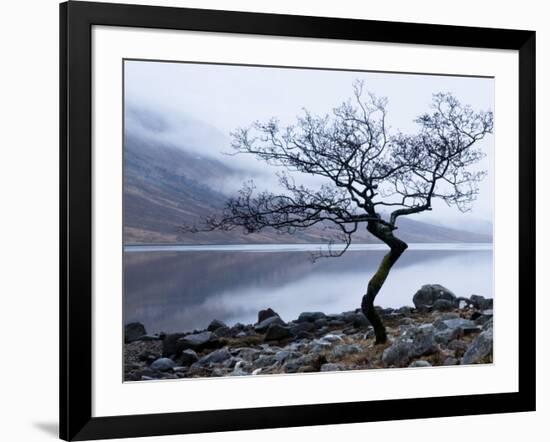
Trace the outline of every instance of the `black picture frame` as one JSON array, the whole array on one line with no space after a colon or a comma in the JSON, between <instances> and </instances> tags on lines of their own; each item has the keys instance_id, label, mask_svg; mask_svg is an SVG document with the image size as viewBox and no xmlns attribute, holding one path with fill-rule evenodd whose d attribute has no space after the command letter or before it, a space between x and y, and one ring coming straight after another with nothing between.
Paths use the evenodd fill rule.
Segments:
<instances>
[{"instance_id":1,"label":"black picture frame","mask_svg":"<svg viewBox=\"0 0 550 442\"><path fill-rule=\"evenodd\" d=\"M465 27L346 19L236 12L71 1L60 5L60 354L60 438L67 440L83 440L314 425L527 411L535 411L535 31ZM291 406L157 414L92 417L92 137L91 31L93 25L168 29L315 38L516 50L519 54L519 269L519 377L519 392L505 393Z\"/></svg>"}]
</instances>

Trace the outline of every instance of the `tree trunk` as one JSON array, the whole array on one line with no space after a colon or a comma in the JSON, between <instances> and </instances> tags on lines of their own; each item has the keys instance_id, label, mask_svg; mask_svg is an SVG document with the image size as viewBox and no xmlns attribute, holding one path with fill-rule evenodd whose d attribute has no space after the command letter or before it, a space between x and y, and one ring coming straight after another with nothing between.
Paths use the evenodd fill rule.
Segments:
<instances>
[{"instance_id":1,"label":"tree trunk","mask_svg":"<svg viewBox=\"0 0 550 442\"><path fill-rule=\"evenodd\" d=\"M369 321L373 326L376 338L376 344L382 344L387 341L387 337L385 328L380 317L374 308L374 301L386 279L392 267L407 248L408 246L405 242L394 236L392 231L387 227L380 224L370 222L367 227L367 230L385 243L390 247L390 251L384 256L376 272L372 277L369 282L366 294L363 296L361 306L363 312Z\"/></svg>"}]
</instances>

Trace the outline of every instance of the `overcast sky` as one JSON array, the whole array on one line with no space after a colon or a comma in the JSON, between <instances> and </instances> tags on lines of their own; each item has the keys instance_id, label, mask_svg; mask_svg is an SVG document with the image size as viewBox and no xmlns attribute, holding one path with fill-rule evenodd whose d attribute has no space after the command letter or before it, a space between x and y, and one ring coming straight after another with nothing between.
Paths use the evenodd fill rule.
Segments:
<instances>
[{"instance_id":1,"label":"overcast sky","mask_svg":"<svg viewBox=\"0 0 550 442\"><path fill-rule=\"evenodd\" d=\"M275 116L284 124L292 124L304 108L323 115L352 96L352 85L355 79L364 80L366 90L388 98L388 120L392 130L414 133L418 129L413 120L419 115L429 110L433 94L439 92L451 92L464 104L469 104L476 110L493 110L494 96L494 79L481 78L324 70L215 65L205 64L125 61L125 103L127 109L140 109L162 117L164 123L155 129L154 135L173 144L182 144L199 152L229 162L267 171L264 163L251 158L228 157L221 152L231 152L229 133L238 127L246 127L256 120L263 121ZM489 172L480 186L480 195L474 205L470 217L491 221L493 202L493 137L489 136L480 144L487 156L479 166ZM460 224L466 218L455 208L448 208L443 204L434 204L434 211L421 215L424 220L440 220L453 225ZM201 135L206 141L200 141Z\"/></svg>"}]
</instances>

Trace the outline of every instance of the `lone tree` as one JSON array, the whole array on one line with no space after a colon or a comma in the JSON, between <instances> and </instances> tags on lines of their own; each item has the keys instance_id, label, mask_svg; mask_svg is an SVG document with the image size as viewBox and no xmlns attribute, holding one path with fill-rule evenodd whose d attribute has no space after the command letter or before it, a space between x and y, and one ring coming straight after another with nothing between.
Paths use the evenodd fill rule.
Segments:
<instances>
[{"instance_id":1,"label":"lone tree","mask_svg":"<svg viewBox=\"0 0 550 442\"><path fill-rule=\"evenodd\" d=\"M475 112L468 106L464 106L451 94L438 93L433 96L432 111L417 117L418 133L410 135L399 132L390 133L386 121L387 100L365 92L363 83L358 81L353 84L354 97L324 116L313 115L306 110L295 125L282 128L277 119L253 123L250 127L232 132L232 145L237 153L251 154L271 165L282 167L283 171L278 174L281 192L257 191L252 181L245 183L237 196L229 198L221 215L205 218L203 228L229 230L241 226L248 234L268 228L290 233L319 224L335 226L344 247L336 252L329 248L325 256L341 256L350 246L354 233L363 228L388 246L390 250L383 258L362 299L361 309L374 328L377 344L387 341L385 328L374 306L374 302L392 267L409 246L395 234L400 217L431 210L433 199L438 198L464 212L469 210L479 191L478 184L487 172L470 168L485 156L476 143L493 131L493 116L491 112ZM323 177L323 183L314 190L298 183L291 176L292 171Z\"/></svg>"}]
</instances>

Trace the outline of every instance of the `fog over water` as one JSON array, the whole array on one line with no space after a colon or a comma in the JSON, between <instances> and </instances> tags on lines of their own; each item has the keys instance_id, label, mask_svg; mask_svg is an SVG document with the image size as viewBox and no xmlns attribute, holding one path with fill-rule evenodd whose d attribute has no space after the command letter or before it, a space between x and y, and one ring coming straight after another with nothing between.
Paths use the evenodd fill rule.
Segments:
<instances>
[{"instance_id":1,"label":"fog over water","mask_svg":"<svg viewBox=\"0 0 550 442\"><path fill-rule=\"evenodd\" d=\"M283 251L268 250L258 251L242 250L194 251L125 251L125 322L138 321L143 322L149 333L187 331L206 327L212 319L221 319L230 325L237 322L255 323L259 309L271 307L286 320L293 320L303 311L322 311L326 313L338 313L358 308L369 281L385 252L381 250L367 250L349 251L340 258L325 258L312 262L310 251L289 251L282 248ZM412 304L412 296L424 284L441 283L459 296L469 296L474 293L493 298L492 263L491 245L469 246L450 244L443 247L440 243L434 250L410 248L394 266L375 303L384 307L398 307Z\"/></svg>"}]
</instances>

